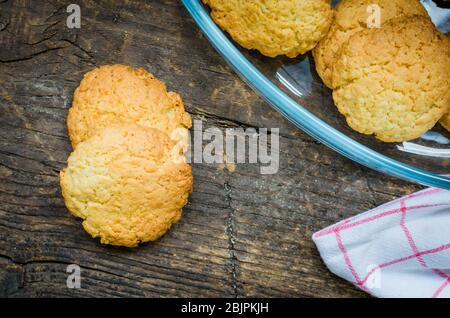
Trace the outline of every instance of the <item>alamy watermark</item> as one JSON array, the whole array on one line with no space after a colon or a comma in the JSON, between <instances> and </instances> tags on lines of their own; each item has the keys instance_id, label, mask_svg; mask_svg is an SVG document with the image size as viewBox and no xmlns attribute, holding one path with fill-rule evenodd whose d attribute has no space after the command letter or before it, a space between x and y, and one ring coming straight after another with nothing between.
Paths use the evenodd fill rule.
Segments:
<instances>
[{"instance_id":1,"label":"alamy watermark","mask_svg":"<svg viewBox=\"0 0 450 318\"><path fill-rule=\"evenodd\" d=\"M366 21L367 23L367 28L371 29L372 28L381 28L381 9L379 5L375 4L371 4L367 6L367 13L369 14Z\"/></svg>"},{"instance_id":2,"label":"alamy watermark","mask_svg":"<svg viewBox=\"0 0 450 318\"><path fill-rule=\"evenodd\" d=\"M79 5L75 4L71 4L67 6L67 10L65 11L70 14L69 15L66 20L66 24L69 29L73 29L75 28L80 29L81 27L81 9Z\"/></svg>"},{"instance_id":3,"label":"alamy watermark","mask_svg":"<svg viewBox=\"0 0 450 318\"><path fill-rule=\"evenodd\" d=\"M368 289L372 290L373 289L380 289L382 284L381 277L381 269L379 265L372 264L367 267L366 271L368 276L365 285Z\"/></svg>"},{"instance_id":4,"label":"alamy watermark","mask_svg":"<svg viewBox=\"0 0 450 318\"><path fill-rule=\"evenodd\" d=\"M71 264L67 266L66 271L69 275L67 276L66 283L67 288L74 289L80 289L81 287L81 269L79 265L73 264Z\"/></svg>"},{"instance_id":5,"label":"alamy watermark","mask_svg":"<svg viewBox=\"0 0 450 318\"><path fill-rule=\"evenodd\" d=\"M229 128L221 129L218 127L209 127L203 130L203 122L200 120L193 120L193 136L189 136L189 147L186 153L187 163L200 163L233 166L237 164L260 164L260 174L268 175L277 173L279 169L279 128Z\"/></svg>"}]
</instances>

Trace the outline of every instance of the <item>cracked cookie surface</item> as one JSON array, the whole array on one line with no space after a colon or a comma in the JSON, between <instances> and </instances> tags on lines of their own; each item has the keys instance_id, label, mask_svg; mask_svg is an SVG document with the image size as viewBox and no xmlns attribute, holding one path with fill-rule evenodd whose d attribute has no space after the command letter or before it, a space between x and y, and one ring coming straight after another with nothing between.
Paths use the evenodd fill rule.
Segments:
<instances>
[{"instance_id":1,"label":"cracked cookie surface","mask_svg":"<svg viewBox=\"0 0 450 318\"><path fill-rule=\"evenodd\" d=\"M70 212L75 216L82 218L84 229L94 237L100 237L102 243L114 245L132 247L140 243L158 239L175 223L179 220L192 188L192 169L185 161L185 157L166 134L158 130L133 124L126 124L118 126L107 127L86 141L79 144L68 160L68 166L60 174L60 183L65 203Z\"/></svg>"},{"instance_id":2,"label":"cracked cookie surface","mask_svg":"<svg viewBox=\"0 0 450 318\"><path fill-rule=\"evenodd\" d=\"M245 48L258 50L264 55L271 57L282 55L293 57L311 50L328 31L333 15L329 0L257 0L253 1L231 0L203 0L211 9L211 15L213 19L222 29L227 31L235 41Z\"/></svg>"},{"instance_id":3,"label":"cracked cookie surface","mask_svg":"<svg viewBox=\"0 0 450 318\"><path fill-rule=\"evenodd\" d=\"M313 51L317 71L320 76L326 85L331 88L332 82L332 68L337 55L340 49L349 39L354 34L367 28L368 20L373 21L372 17L373 13L372 9L374 5L378 6L380 15L380 26L392 19L416 15L428 17L427 12L418 0L341 0L337 5L335 9L335 16L328 33L318 44Z\"/></svg>"},{"instance_id":4,"label":"cracked cookie surface","mask_svg":"<svg viewBox=\"0 0 450 318\"><path fill-rule=\"evenodd\" d=\"M374 134L378 139L388 142L406 141L417 138L433 127L448 110L450 103L449 83L450 63L449 53L450 49L448 38L437 31L430 20L419 16L411 18L395 19L388 22L380 29L369 29L356 33L343 47L335 63L333 73L333 98L338 109L346 118L348 124L357 131L366 134Z\"/></svg>"},{"instance_id":5,"label":"cracked cookie surface","mask_svg":"<svg viewBox=\"0 0 450 318\"><path fill-rule=\"evenodd\" d=\"M75 92L72 106L69 110L67 122L70 138L74 148L81 142L87 139L99 130L112 125L127 123L134 123L144 126L159 129L175 140L184 143L183 148L187 147L188 130L191 126L191 116L185 111L181 97L177 93L168 92L164 83L142 68L136 68L119 64L102 66L86 73Z\"/></svg>"}]
</instances>

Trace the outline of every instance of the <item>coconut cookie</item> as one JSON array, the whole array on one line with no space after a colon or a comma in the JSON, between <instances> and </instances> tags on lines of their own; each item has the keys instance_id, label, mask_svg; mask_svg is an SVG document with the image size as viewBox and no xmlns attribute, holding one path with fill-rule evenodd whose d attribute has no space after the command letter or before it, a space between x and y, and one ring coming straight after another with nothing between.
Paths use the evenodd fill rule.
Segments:
<instances>
[{"instance_id":1,"label":"coconut cookie","mask_svg":"<svg viewBox=\"0 0 450 318\"><path fill-rule=\"evenodd\" d=\"M317 71L327 87L331 88L332 82L331 78L333 65L339 50L348 40L352 35L367 28L376 27L376 23L380 22L379 26L383 27L384 23L394 18L398 18L415 15L419 15L424 17L428 17L427 12L418 0L341 0L335 8L335 17L328 33L319 43L314 49L313 53ZM376 17L379 12L379 21Z\"/></svg>"},{"instance_id":2,"label":"coconut cookie","mask_svg":"<svg viewBox=\"0 0 450 318\"><path fill-rule=\"evenodd\" d=\"M256 49L266 56L273 57L280 55L286 55L290 57L295 57L312 49L327 32L331 23L333 15L329 0L256 0L252 1L232 0L203 0L211 9L211 15L213 19L221 28L229 33L236 42L248 49Z\"/></svg>"},{"instance_id":3,"label":"coconut cookie","mask_svg":"<svg viewBox=\"0 0 450 318\"><path fill-rule=\"evenodd\" d=\"M450 96L448 88L450 83L449 73L450 73L449 42L445 36L438 32L428 18L415 16L410 18L392 20L379 29L369 29L356 33L343 47L334 65L333 78L333 98L340 112L345 116L348 123L353 129L365 134L374 134L378 139L388 142L406 141L420 136L435 125L447 110L450 104Z\"/></svg>"},{"instance_id":4,"label":"coconut cookie","mask_svg":"<svg viewBox=\"0 0 450 318\"><path fill-rule=\"evenodd\" d=\"M135 68L119 64L115 65L108 65L97 68L85 74L83 79L75 92L72 106L69 111L67 122L70 137L74 148L81 142L87 139L99 130L112 125L127 123L133 123L161 130L174 139L183 143L183 147L187 146L188 138L188 133L187 129L191 127L191 119L189 114L185 112L183 103L179 95L173 92L167 92L165 84L157 79L151 74L142 68Z\"/></svg>"},{"instance_id":5,"label":"coconut cookie","mask_svg":"<svg viewBox=\"0 0 450 318\"><path fill-rule=\"evenodd\" d=\"M190 165L185 163L184 155L176 150L174 141L161 131L133 124L109 127L102 130L89 139L79 144L68 160L68 166L60 174L60 182L65 203L72 214L83 219L83 228L94 237L100 237L102 243L107 244L131 247L137 246L139 243L158 239L175 223L180 219L183 207L187 202L188 196L192 188L192 174Z\"/></svg>"}]
</instances>

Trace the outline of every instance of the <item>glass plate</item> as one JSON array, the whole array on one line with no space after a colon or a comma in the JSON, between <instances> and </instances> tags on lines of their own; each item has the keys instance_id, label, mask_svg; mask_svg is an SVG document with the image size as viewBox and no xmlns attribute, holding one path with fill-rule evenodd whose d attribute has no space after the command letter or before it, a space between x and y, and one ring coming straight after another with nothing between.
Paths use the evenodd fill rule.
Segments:
<instances>
[{"instance_id":1,"label":"glass plate","mask_svg":"<svg viewBox=\"0 0 450 318\"><path fill-rule=\"evenodd\" d=\"M331 90L325 87L316 72L311 53L292 59L282 57L276 58L267 58L257 52L243 49L229 39L218 27L209 16L209 10L198 0L181 0L206 37L232 68L258 93L275 109L283 115L295 125L319 141L343 155L374 170L409 181L450 190L450 178L446 177L450 172L450 134L438 124L435 128L420 138L406 143L384 143L371 136L360 134L350 129L334 105L331 95ZM436 8L431 1L424 0L424 5L441 31L448 32L449 22L449 10Z\"/></svg>"}]
</instances>

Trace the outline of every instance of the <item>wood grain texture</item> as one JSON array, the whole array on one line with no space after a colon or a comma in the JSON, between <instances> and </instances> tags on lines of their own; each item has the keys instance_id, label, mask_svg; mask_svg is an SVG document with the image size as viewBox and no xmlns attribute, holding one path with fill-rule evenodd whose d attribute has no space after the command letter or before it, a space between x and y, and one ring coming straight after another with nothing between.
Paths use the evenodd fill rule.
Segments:
<instances>
[{"instance_id":1,"label":"wood grain texture","mask_svg":"<svg viewBox=\"0 0 450 318\"><path fill-rule=\"evenodd\" d=\"M350 284L330 274L321 261L311 239L312 233L341 219L418 189L416 186L386 177L357 165L326 148L293 127L247 87L214 51L177 0L142 1L79 1L82 12L82 27L78 30L65 27L67 1L2 0L0 8L0 295L12 297L25 296L131 296L168 297L172 296L239 297L250 296L359 297L365 295ZM257 165L239 165L233 173L214 165L194 164L195 186L183 218L170 232L157 242L130 249L102 246L83 231L79 221L69 215L61 198L58 175L71 151L65 123L73 92L84 73L96 66L108 63L122 63L145 67L182 95L188 110L194 118L224 129L228 127L279 127L281 131L280 172L273 176L262 176ZM73 263L80 265L82 272L82 289L66 288L66 266Z\"/></svg>"}]
</instances>

